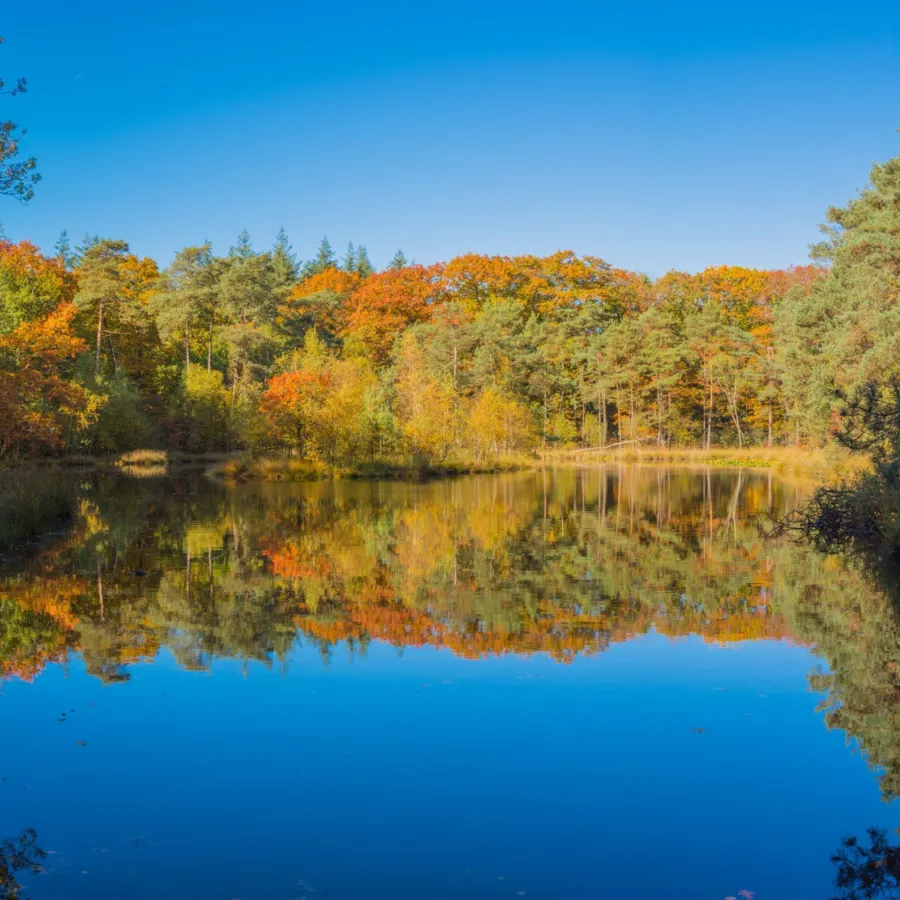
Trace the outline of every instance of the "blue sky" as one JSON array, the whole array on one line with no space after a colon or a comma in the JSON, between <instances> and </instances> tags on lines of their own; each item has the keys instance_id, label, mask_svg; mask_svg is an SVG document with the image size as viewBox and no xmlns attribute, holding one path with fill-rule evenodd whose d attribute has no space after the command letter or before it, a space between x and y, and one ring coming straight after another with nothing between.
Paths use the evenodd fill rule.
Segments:
<instances>
[{"instance_id":1,"label":"blue sky","mask_svg":"<svg viewBox=\"0 0 900 900\"><path fill-rule=\"evenodd\" d=\"M261 249L283 224L301 258L310 256L324 233L340 252L349 240L366 244L376 265L384 265L397 247L425 263L466 252L541 253L567 248L650 274L727 263L766 267L803 263L828 205L844 203L865 182L870 165L900 151L900 12L896 3L794 2L644 4L491 2L343 4L244 2L73 3L44 0L5 7L0 22L0 73L29 78L29 94L0 100L0 118L12 117L30 130L23 147L38 157L44 180L28 208L9 200L0 204L0 218L9 236L51 247L62 227L76 238L88 232L129 240L135 251L167 262L177 248L210 239L221 253L244 226Z\"/></svg>"}]
</instances>

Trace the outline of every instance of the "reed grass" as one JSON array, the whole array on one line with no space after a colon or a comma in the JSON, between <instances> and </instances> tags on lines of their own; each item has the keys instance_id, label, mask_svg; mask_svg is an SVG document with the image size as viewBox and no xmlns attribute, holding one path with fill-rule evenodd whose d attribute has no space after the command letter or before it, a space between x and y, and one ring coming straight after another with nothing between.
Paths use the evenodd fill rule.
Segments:
<instances>
[{"instance_id":1,"label":"reed grass","mask_svg":"<svg viewBox=\"0 0 900 900\"><path fill-rule=\"evenodd\" d=\"M544 454L542 458L546 463L559 465L634 464L737 468L751 468L772 469L784 475L809 478L820 481L843 477L866 469L869 465L869 459L861 454L853 454L838 446L829 446L822 448L795 447L699 448L666 448L645 446L585 451L560 451Z\"/></svg>"},{"instance_id":2,"label":"reed grass","mask_svg":"<svg viewBox=\"0 0 900 900\"><path fill-rule=\"evenodd\" d=\"M228 481L313 481L327 479L374 479L415 480L469 474L510 472L535 467L536 459L522 455L480 461L472 459L451 459L438 463L375 461L338 466L316 461L304 461L286 458L241 458L227 460L213 469L211 473Z\"/></svg>"}]
</instances>

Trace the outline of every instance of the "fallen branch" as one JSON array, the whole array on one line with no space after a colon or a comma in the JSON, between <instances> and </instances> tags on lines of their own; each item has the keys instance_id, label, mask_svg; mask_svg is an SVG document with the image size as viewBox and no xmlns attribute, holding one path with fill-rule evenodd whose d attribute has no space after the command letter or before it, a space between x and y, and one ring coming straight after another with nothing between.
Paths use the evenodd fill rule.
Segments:
<instances>
[{"instance_id":1,"label":"fallen branch","mask_svg":"<svg viewBox=\"0 0 900 900\"><path fill-rule=\"evenodd\" d=\"M622 441L600 447L581 448L576 450L566 451L570 454L577 454L582 453L604 451L631 444L637 444L647 442L656 441L656 437L646 437L637 439Z\"/></svg>"}]
</instances>

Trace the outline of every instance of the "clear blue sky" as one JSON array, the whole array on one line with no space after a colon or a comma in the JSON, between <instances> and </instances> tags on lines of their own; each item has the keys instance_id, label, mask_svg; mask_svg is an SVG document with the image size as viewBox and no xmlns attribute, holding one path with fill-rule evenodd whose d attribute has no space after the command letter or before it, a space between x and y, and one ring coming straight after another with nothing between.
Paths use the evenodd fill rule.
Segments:
<instances>
[{"instance_id":1,"label":"clear blue sky","mask_svg":"<svg viewBox=\"0 0 900 900\"><path fill-rule=\"evenodd\" d=\"M651 274L725 263L772 267L804 262L827 205L844 203L865 182L870 165L900 151L900 4L856 2L653 3L557 2L345 3L197 2L42 2L5 3L0 23L0 73L30 79L26 97L0 98L0 115L29 126L25 149L38 156L44 179L28 208L8 199L0 205L0 217L10 238L30 238L49 249L63 227L76 239L88 232L129 240L134 250L166 262L179 247L209 239L223 252L241 228L248 227L256 247L268 246L283 224L301 258L310 256L324 233L340 252L349 240L366 244L376 265L384 265L397 247L423 263L465 252L545 253L564 247Z\"/></svg>"}]
</instances>

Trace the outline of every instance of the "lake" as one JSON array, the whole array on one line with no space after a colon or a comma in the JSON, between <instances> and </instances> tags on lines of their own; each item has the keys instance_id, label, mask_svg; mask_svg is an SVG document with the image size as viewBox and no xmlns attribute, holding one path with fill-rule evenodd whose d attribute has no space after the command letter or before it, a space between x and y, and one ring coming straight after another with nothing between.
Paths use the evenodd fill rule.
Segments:
<instances>
[{"instance_id":1,"label":"lake","mask_svg":"<svg viewBox=\"0 0 900 900\"><path fill-rule=\"evenodd\" d=\"M837 895L832 856L845 836L900 826L900 623L885 590L853 567L788 541L765 539L757 520L801 503L806 489L765 472L608 467L469 477L424 483L358 482L224 486L197 473L161 478L83 476L79 515L68 532L50 537L0 568L0 840L32 828L46 858L14 875L31 898L242 898L675 898L815 900Z\"/></svg>"}]
</instances>

